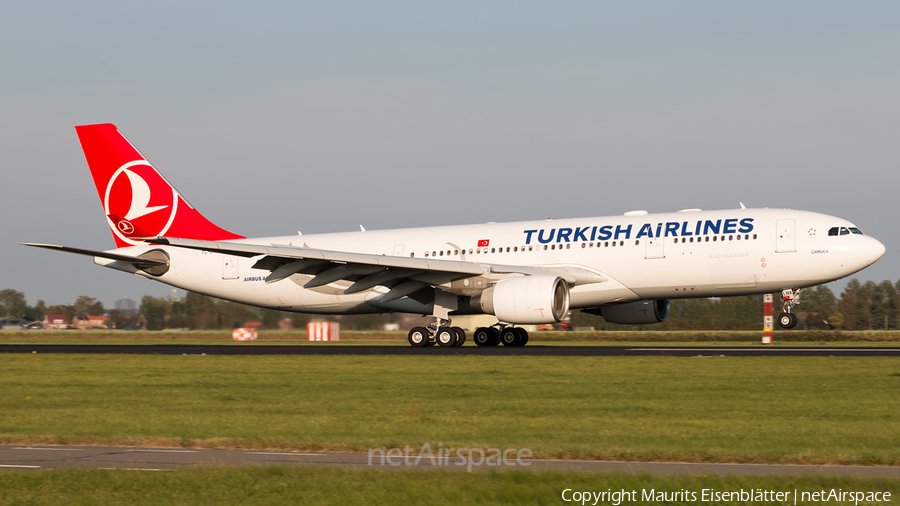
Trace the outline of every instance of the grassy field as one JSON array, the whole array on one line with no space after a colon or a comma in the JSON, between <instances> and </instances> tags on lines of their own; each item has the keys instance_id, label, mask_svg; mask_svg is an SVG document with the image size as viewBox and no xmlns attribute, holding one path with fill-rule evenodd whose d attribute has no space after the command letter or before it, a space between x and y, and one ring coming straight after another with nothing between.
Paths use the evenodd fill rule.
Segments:
<instances>
[{"instance_id":1,"label":"grassy field","mask_svg":"<svg viewBox=\"0 0 900 506\"><path fill-rule=\"evenodd\" d=\"M386 505L405 504L428 505L489 504L573 504L562 501L564 489L573 489L565 496L571 500L573 491L607 492L624 490L636 492L638 500L622 504L642 502L644 492L665 493L672 499L676 491L696 494L697 501L680 499L659 502L667 504L698 504L703 489L712 489L717 492L733 492L762 490L793 493L825 490L890 492L893 503L900 494L900 481L883 479L866 480L814 477L792 478L750 477L664 477L548 472L544 473L514 472L467 473L420 470L395 471L306 467L256 467L252 468L199 468L167 473L144 473L124 471L93 471L73 470L50 472L7 471L0 473L0 505L46 505L75 504L106 505L213 504L217 505L350 504ZM761 501L738 501L734 504L763 504ZM849 504L832 501L828 504ZM612 504L609 500L597 504ZM801 500L796 504L810 504Z\"/></svg>"},{"instance_id":2,"label":"grassy field","mask_svg":"<svg viewBox=\"0 0 900 506\"><path fill-rule=\"evenodd\" d=\"M117 330L95 331L71 331L0 331L0 344L24 344L43 343L66 344L228 344L240 346L251 346L261 344L323 344L307 341L306 331L263 330L259 332L259 341L237 342L232 339L230 331L123 331ZM614 345L659 345L684 346L707 345L752 346L761 345L761 331L639 331L569 332L547 331L530 333L530 344L591 346ZM775 331L775 341L784 345L815 346L819 345L840 346L900 346L900 332L896 331ZM364 344L408 345L406 332L361 331L341 331L341 345ZM467 346L473 346L471 334Z\"/></svg>"},{"instance_id":3,"label":"grassy field","mask_svg":"<svg viewBox=\"0 0 900 506\"><path fill-rule=\"evenodd\" d=\"M885 358L478 357L168 356L59 355L0 355L0 443L127 444L349 451L423 445L475 448L529 448L537 457L705 462L749 462L900 465L900 360Z\"/></svg>"}]
</instances>

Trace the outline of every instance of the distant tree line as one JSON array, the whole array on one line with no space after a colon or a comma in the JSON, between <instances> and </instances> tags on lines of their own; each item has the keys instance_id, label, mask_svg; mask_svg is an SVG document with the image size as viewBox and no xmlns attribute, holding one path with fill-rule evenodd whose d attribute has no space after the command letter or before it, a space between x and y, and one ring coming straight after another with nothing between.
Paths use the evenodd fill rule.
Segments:
<instances>
[{"instance_id":1,"label":"distant tree line","mask_svg":"<svg viewBox=\"0 0 900 506\"><path fill-rule=\"evenodd\" d=\"M290 318L295 328L304 328L311 315L270 310L218 299L190 292L180 299L144 296L136 315L114 309L108 311L93 297L81 295L70 305L48 305L41 299L33 306L28 305L24 293L11 289L0 290L0 316L14 316L36 321L42 320L46 314L64 314L71 323L73 316L95 316L107 314L115 328L137 325L147 329L182 328L201 330L229 329L249 321L258 321L266 328L278 328L280 319ZM824 285L802 290L801 303L793 309L801 316L797 329L884 330L900 330L900 283L867 281L863 283L853 278L838 298ZM718 298L672 299L670 316L664 323L636 326L610 324L601 317L574 310L571 314L572 327L593 327L598 330L755 330L762 327L763 298L760 294L734 297ZM345 330L361 330L378 329L392 319L388 314L337 317ZM781 294L773 295L775 317L782 311Z\"/></svg>"},{"instance_id":2,"label":"distant tree line","mask_svg":"<svg viewBox=\"0 0 900 506\"><path fill-rule=\"evenodd\" d=\"M800 303L791 310L801 316L797 329L838 330L900 330L900 280L896 284L889 281L878 283L871 281L863 283L854 278L847 285L839 298L825 285L805 289L801 292ZM572 311L572 326L577 327L593 327L598 330L760 330L763 322L763 296L757 295L721 298L672 299L669 317L665 322L651 325L621 325L605 322L602 317L576 311ZM780 292L773 294L773 311L775 318L784 310Z\"/></svg>"}]
</instances>

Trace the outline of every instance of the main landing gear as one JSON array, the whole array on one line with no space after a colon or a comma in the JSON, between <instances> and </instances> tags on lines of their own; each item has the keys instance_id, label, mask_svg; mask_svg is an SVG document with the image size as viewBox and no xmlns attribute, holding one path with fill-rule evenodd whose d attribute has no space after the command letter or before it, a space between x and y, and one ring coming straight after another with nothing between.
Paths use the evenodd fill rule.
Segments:
<instances>
[{"instance_id":1,"label":"main landing gear","mask_svg":"<svg viewBox=\"0 0 900 506\"><path fill-rule=\"evenodd\" d=\"M484 327L476 329L473 339L478 346L496 346L501 343L506 346L525 346L529 339L527 331L521 328L506 325L498 323L491 327Z\"/></svg>"},{"instance_id":2,"label":"main landing gear","mask_svg":"<svg viewBox=\"0 0 900 506\"><path fill-rule=\"evenodd\" d=\"M791 312L792 307L800 303L800 295L801 289L791 290L790 288L782 291L782 298L784 302L784 312L779 316L778 321L779 326L783 329L789 329L793 328L797 325L798 321L797 315Z\"/></svg>"},{"instance_id":3,"label":"main landing gear","mask_svg":"<svg viewBox=\"0 0 900 506\"><path fill-rule=\"evenodd\" d=\"M447 347L462 346L466 340L466 335L464 330L459 327L450 326L451 321L439 318L436 322L423 327L415 327L411 329L408 335L408 342L415 347L424 347L437 345Z\"/></svg>"}]
</instances>

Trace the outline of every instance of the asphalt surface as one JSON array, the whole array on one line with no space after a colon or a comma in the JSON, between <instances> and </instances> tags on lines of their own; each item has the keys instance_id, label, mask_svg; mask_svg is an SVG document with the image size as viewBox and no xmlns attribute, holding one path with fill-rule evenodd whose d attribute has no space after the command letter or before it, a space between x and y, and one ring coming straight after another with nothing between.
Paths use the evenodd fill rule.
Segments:
<instances>
[{"instance_id":1,"label":"asphalt surface","mask_svg":"<svg viewBox=\"0 0 900 506\"><path fill-rule=\"evenodd\" d=\"M144 471L164 471L196 466L301 465L355 467L377 467L383 469L402 469L412 467L438 468L450 470L468 471L470 467L456 456L442 459L425 455L417 461L418 449L411 449L409 457L397 456L390 458L375 453L371 459L368 454L309 452L287 452L256 450L220 450L177 448L51 446L41 445L0 445L0 469L59 469L78 468ZM472 461L471 471L486 471L494 469L545 470L596 472L648 473L655 475L816 475L900 478L900 467L866 466L835 466L681 463L608 462L564 460L517 459L512 455L499 465L478 464L477 454Z\"/></svg>"},{"instance_id":2,"label":"asphalt surface","mask_svg":"<svg viewBox=\"0 0 900 506\"><path fill-rule=\"evenodd\" d=\"M691 347L681 346L556 346L548 344L530 344L524 347L479 347L472 345L460 347L435 347L419 348L408 346L376 345L352 345L334 343L328 344L293 345L262 345L258 344L238 345L101 345L53 344L0 344L0 353L67 353L194 355L341 355L448 356L463 355L486 356L660 356L695 357L734 356L740 357L757 356L778 356L815 357L829 356L852 357L900 357L900 347L831 347L821 346L799 347L766 346L738 347L724 345Z\"/></svg>"}]
</instances>

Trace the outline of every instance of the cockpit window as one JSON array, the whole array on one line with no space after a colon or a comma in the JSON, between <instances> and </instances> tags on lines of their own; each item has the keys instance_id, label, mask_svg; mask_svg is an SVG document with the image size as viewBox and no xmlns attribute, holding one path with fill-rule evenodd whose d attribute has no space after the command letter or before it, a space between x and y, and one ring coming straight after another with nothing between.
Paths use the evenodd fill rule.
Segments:
<instances>
[{"instance_id":1,"label":"cockpit window","mask_svg":"<svg viewBox=\"0 0 900 506\"><path fill-rule=\"evenodd\" d=\"M859 228L853 227L831 227L828 232L828 236L841 236L853 234L860 235L864 235Z\"/></svg>"}]
</instances>

